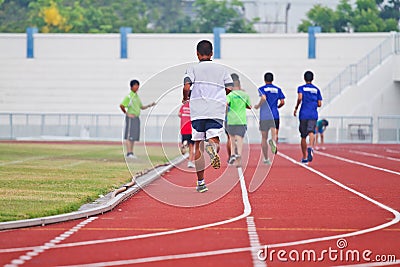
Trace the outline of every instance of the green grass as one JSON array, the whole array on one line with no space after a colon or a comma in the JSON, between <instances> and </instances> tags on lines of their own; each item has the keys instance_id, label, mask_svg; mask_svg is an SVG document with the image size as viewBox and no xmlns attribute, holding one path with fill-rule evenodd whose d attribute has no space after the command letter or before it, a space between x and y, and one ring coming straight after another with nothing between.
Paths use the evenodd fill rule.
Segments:
<instances>
[{"instance_id":1,"label":"green grass","mask_svg":"<svg viewBox=\"0 0 400 267\"><path fill-rule=\"evenodd\" d=\"M127 166L124 158L122 145L74 144L61 144L51 143L47 144L31 143L0 143L0 222L41 217L76 211L82 205L93 201L98 198L100 194L106 194L119 187L123 184L131 180L131 173L134 174L145 169L149 169L156 165L164 163L178 155L178 150L173 147L160 147L154 146L145 148L141 146L135 146L135 153L139 156L138 160L130 161Z\"/></svg>"}]
</instances>

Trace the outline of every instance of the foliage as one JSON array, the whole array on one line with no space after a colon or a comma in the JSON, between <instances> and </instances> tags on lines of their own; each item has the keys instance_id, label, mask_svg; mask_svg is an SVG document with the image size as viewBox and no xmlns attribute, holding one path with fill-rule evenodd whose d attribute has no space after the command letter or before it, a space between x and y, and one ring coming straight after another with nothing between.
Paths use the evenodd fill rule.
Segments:
<instances>
[{"instance_id":1,"label":"foliage","mask_svg":"<svg viewBox=\"0 0 400 267\"><path fill-rule=\"evenodd\" d=\"M226 28L227 32L254 32L253 24L255 21L249 22L244 19L242 13L243 3L238 0L227 1L211 0L195 0L194 5L194 14L190 16L186 14L182 0L159 1L155 0L121 0L117 1L95 0L36 0L32 1L26 0L0 0L0 32L23 32L30 26L37 27L41 33L117 33L121 27L131 27L133 33L160 32L173 33L212 32L212 27L221 26Z\"/></svg>"},{"instance_id":2,"label":"foliage","mask_svg":"<svg viewBox=\"0 0 400 267\"><path fill-rule=\"evenodd\" d=\"M17 0L19 1L5 0L0 0L0 32L15 32L20 33L26 31L26 27L31 26L27 17L29 1L25 1Z\"/></svg>"},{"instance_id":3,"label":"foliage","mask_svg":"<svg viewBox=\"0 0 400 267\"><path fill-rule=\"evenodd\" d=\"M306 32L309 26L316 25L321 26L323 32L347 32L351 31L360 32L374 32L399 31L400 7L400 0L390 0L386 1L382 0L357 0L354 9L349 2L349 0L341 0L335 10L320 5L316 5L307 12L307 19L302 21L298 28L299 31Z\"/></svg>"},{"instance_id":4,"label":"foliage","mask_svg":"<svg viewBox=\"0 0 400 267\"><path fill-rule=\"evenodd\" d=\"M247 22L242 18L240 18L240 11L243 7L243 3L239 1L235 0L229 2L225 0L221 1L209 0L196 0L194 4L196 16L194 20L195 27L197 28L197 32L212 32L213 27L221 27L225 28L227 32L255 32L255 31L251 23Z\"/></svg>"}]
</instances>

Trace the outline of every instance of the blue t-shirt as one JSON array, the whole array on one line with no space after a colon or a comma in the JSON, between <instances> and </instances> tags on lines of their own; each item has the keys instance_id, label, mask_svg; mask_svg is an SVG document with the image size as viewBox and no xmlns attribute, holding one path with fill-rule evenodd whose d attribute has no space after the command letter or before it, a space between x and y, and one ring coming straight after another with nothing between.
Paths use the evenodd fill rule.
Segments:
<instances>
[{"instance_id":1,"label":"blue t-shirt","mask_svg":"<svg viewBox=\"0 0 400 267\"><path fill-rule=\"evenodd\" d=\"M304 84L306 85L299 86L298 89L298 93L302 93L302 101L300 110L299 115L299 119L301 120L312 119L317 120L318 118L318 114L317 110L318 106L318 101L323 99L322 98L320 91L317 87L312 84Z\"/></svg>"},{"instance_id":2,"label":"blue t-shirt","mask_svg":"<svg viewBox=\"0 0 400 267\"><path fill-rule=\"evenodd\" d=\"M265 95L266 97L266 102L261 105L260 110L260 120L266 120L279 119L278 102L278 100L285 99L285 97L281 89L278 87L272 84L266 84L258 89L259 95L260 96Z\"/></svg>"}]
</instances>

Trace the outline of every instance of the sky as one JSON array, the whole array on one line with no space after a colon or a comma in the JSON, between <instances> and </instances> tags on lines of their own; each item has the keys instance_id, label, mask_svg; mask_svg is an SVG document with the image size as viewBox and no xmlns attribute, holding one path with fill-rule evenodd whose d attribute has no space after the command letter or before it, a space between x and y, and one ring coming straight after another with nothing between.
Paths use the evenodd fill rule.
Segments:
<instances>
[{"instance_id":1,"label":"sky","mask_svg":"<svg viewBox=\"0 0 400 267\"><path fill-rule=\"evenodd\" d=\"M306 18L306 14L314 5L319 4L335 9L338 4L341 0L267 0L241 0L245 5L245 14L248 19L255 17L259 17L264 24L257 25L257 30L261 32L272 33L285 33L285 11L288 3L290 3L290 8L288 14L288 33L293 33L297 32L297 27L301 22L301 20ZM276 22L276 21L282 24L274 24L271 22Z\"/></svg>"}]
</instances>

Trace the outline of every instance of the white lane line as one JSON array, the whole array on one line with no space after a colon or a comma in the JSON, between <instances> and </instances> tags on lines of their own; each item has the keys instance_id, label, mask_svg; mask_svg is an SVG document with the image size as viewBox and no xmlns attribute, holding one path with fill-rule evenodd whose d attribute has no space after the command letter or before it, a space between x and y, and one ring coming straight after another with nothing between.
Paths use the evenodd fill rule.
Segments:
<instances>
[{"instance_id":1,"label":"white lane line","mask_svg":"<svg viewBox=\"0 0 400 267\"><path fill-rule=\"evenodd\" d=\"M396 161L400 162L400 159L398 158L389 157L377 154L360 151L354 150L349 150L350 153L366 156L378 158L394 161Z\"/></svg>"},{"instance_id":2,"label":"white lane line","mask_svg":"<svg viewBox=\"0 0 400 267\"><path fill-rule=\"evenodd\" d=\"M397 154L400 154L400 151L391 149L386 149L386 152Z\"/></svg>"},{"instance_id":3,"label":"white lane line","mask_svg":"<svg viewBox=\"0 0 400 267\"><path fill-rule=\"evenodd\" d=\"M36 247L31 251L27 252L26 254L21 256L17 259L12 260L9 264L4 265L4 267L17 267L24 264L45 251L55 247L58 243L64 240L80 230L83 227L89 223L97 219L97 217L91 217L85 220L86 221L81 222L69 230L48 242L47 242L41 246L37 247Z\"/></svg>"},{"instance_id":4,"label":"white lane line","mask_svg":"<svg viewBox=\"0 0 400 267\"><path fill-rule=\"evenodd\" d=\"M266 245L270 248L273 248L290 246L306 244L317 242L349 237L355 236L380 230L391 226L398 223L400 220L400 213L397 211L369 197L349 187L318 171L306 165L300 163L286 155L282 153L278 152L278 155L318 175L336 185L364 199L385 210L393 214L394 218L389 222L369 228L349 233L330 236L290 242Z\"/></svg>"},{"instance_id":5,"label":"white lane line","mask_svg":"<svg viewBox=\"0 0 400 267\"><path fill-rule=\"evenodd\" d=\"M254 220L254 217L250 216L249 215L246 219L247 223L247 229L250 243L252 256L253 264L254 267L264 267L266 266L265 262L260 261L258 258L258 252L261 246L260 243L259 238ZM245 209L247 208L251 214L251 204L250 204L247 191L243 171L241 167L240 167L238 168L237 168L239 176L241 186L243 203L244 203Z\"/></svg>"},{"instance_id":6,"label":"white lane line","mask_svg":"<svg viewBox=\"0 0 400 267\"><path fill-rule=\"evenodd\" d=\"M255 219L251 216L250 216L246 218L247 220L248 234L249 236L252 255L253 265L255 267L262 267L266 266L266 263L258 258L258 253L260 249L261 246L257 232L256 226L254 220Z\"/></svg>"},{"instance_id":7,"label":"white lane line","mask_svg":"<svg viewBox=\"0 0 400 267\"><path fill-rule=\"evenodd\" d=\"M196 257L200 257L243 252L249 251L252 253L254 267L263 267L267 265L257 259L257 253L260 246L258 241L258 245L250 248L237 248L203 252L199 252L183 254L162 256L156 256L152 257L135 259L106 262L101 262L83 265L68 265L68 267L75 267L112 266L153 262L177 259L182 259ZM244 209L243 214L237 217L232 219L214 223L187 228L144 235L127 237L123 240L130 240L148 237L154 237L163 235L180 233L190 231L197 230L229 223L235 221L248 217L251 213L251 206L249 200L245 182L242 168L237 168L238 171ZM247 230L252 232L252 237L256 236L258 240L258 236L255 228L254 219L252 219L253 224ZM72 243L75 247L77 243ZM122 240L120 237L118 241ZM57 247L64 247L61 245Z\"/></svg>"},{"instance_id":8,"label":"white lane line","mask_svg":"<svg viewBox=\"0 0 400 267\"><path fill-rule=\"evenodd\" d=\"M397 175L400 175L400 172L395 171L375 166L360 162L337 156L322 152L318 151L319 152L314 152L316 153L320 155L321 155L339 160L350 163L373 169Z\"/></svg>"},{"instance_id":9,"label":"white lane line","mask_svg":"<svg viewBox=\"0 0 400 267\"><path fill-rule=\"evenodd\" d=\"M268 244L259 248L260 250L266 247L271 248L285 247L319 242L355 236L380 230L400 222L400 213L368 197L361 193L342 184L322 173L308 166L302 164L293 159L288 156L278 152L278 155L294 163L311 171L344 189L351 192L380 207L393 213L395 217L392 221L387 223L370 228L350 233L324 237L301 240L290 242L272 244ZM104 266L113 266L129 264L151 262L161 261L175 259L183 259L193 257L205 257L213 255L219 255L236 253L248 251L253 251L254 247L249 247L247 248L235 248L220 250L185 254L164 256L158 256L120 261L104 263L98 263L90 265L79 265L83 267ZM76 266L67 266L70 267L78 267Z\"/></svg>"},{"instance_id":10,"label":"white lane line","mask_svg":"<svg viewBox=\"0 0 400 267\"><path fill-rule=\"evenodd\" d=\"M344 189L351 192L380 207L394 214L395 218L391 221L381 225L351 233L303 240L283 243L269 244L259 248L262 249L266 247L272 248L292 246L312 243L337 239L355 236L380 230L400 222L400 213L376 201L361 193L342 184L320 172L315 170L308 166L299 163L295 160L279 152L277 153L279 155L295 164L305 168L313 172ZM172 259L181 259L193 257L202 257L214 255L219 255L237 253L248 251L252 251L253 247L249 247L245 248L235 248L220 250L185 254L164 256L156 256L147 258L135 259L129 260L128 264L127 261L119 262L114 265L106 265L106 263L101 263L104 265L86 265L88 266L110 266L138 263L160 261ZM165 232L157 233L150 235L143 235L126 237L122 240L119 238L95 241L82 242L60 245L56 245L57 248L66 247L71 247L103 243L120 241L136 239L156 236L168 234L173 231L169 231ZM8 251L12 253L12 250ZM78 265L81 266L86 266L84 265ZM199 229L206 228L204 227ZM242 187L242 180L241 185ZM242 192L243 194L243 187Z\"/></svg>"},{"instance_id":11,"label":"white lane line","mask_svg":"<svg viewBox=\"0 0 400 267\"><path fill-rule=\"evenodd\" d=\"M113 238L101 240L86 241L67 244L62 244L57 246L57 248L67 247L71 247L87 245L91 245L122 241L134 240L139 239L154 237L169 235L181 233L203 229L222 225L231 223L245 218L251 214L251 207L249 201L246 187L243 175L239 175L242 197L244 208L244 210L242 214L236 217L229 219L212 223L190 227L167 231L139 235L133 236L129 236L117 238Z\"/></svg>"},{"instance_id":12,"label":"white lane line","mask_svg":"<svg viewBox=\"0 0 400 267\"><path fill-rule=\"evenodd\" d=\"M248 195L244 179L243 175L239 175L242 197L244 208L243 213L236 217L229 219L212 223L179 229L167 231L146 234L113 238L106 239L100 240L96 240L77 242L73 243L61 244L56 245L55 248L75 247L80 246L94 245L108 243L116 242L133 240L142 239L161 236L177 234L192 231L205 229L206 228L218 226L238 221L245 218L251 214L251 207L249 202ZM26 247L24 248L16 248L0 249L0 253L10 253L18 251L24 251L34 249L37 247Z\"/></svg>"}]
</instances>

